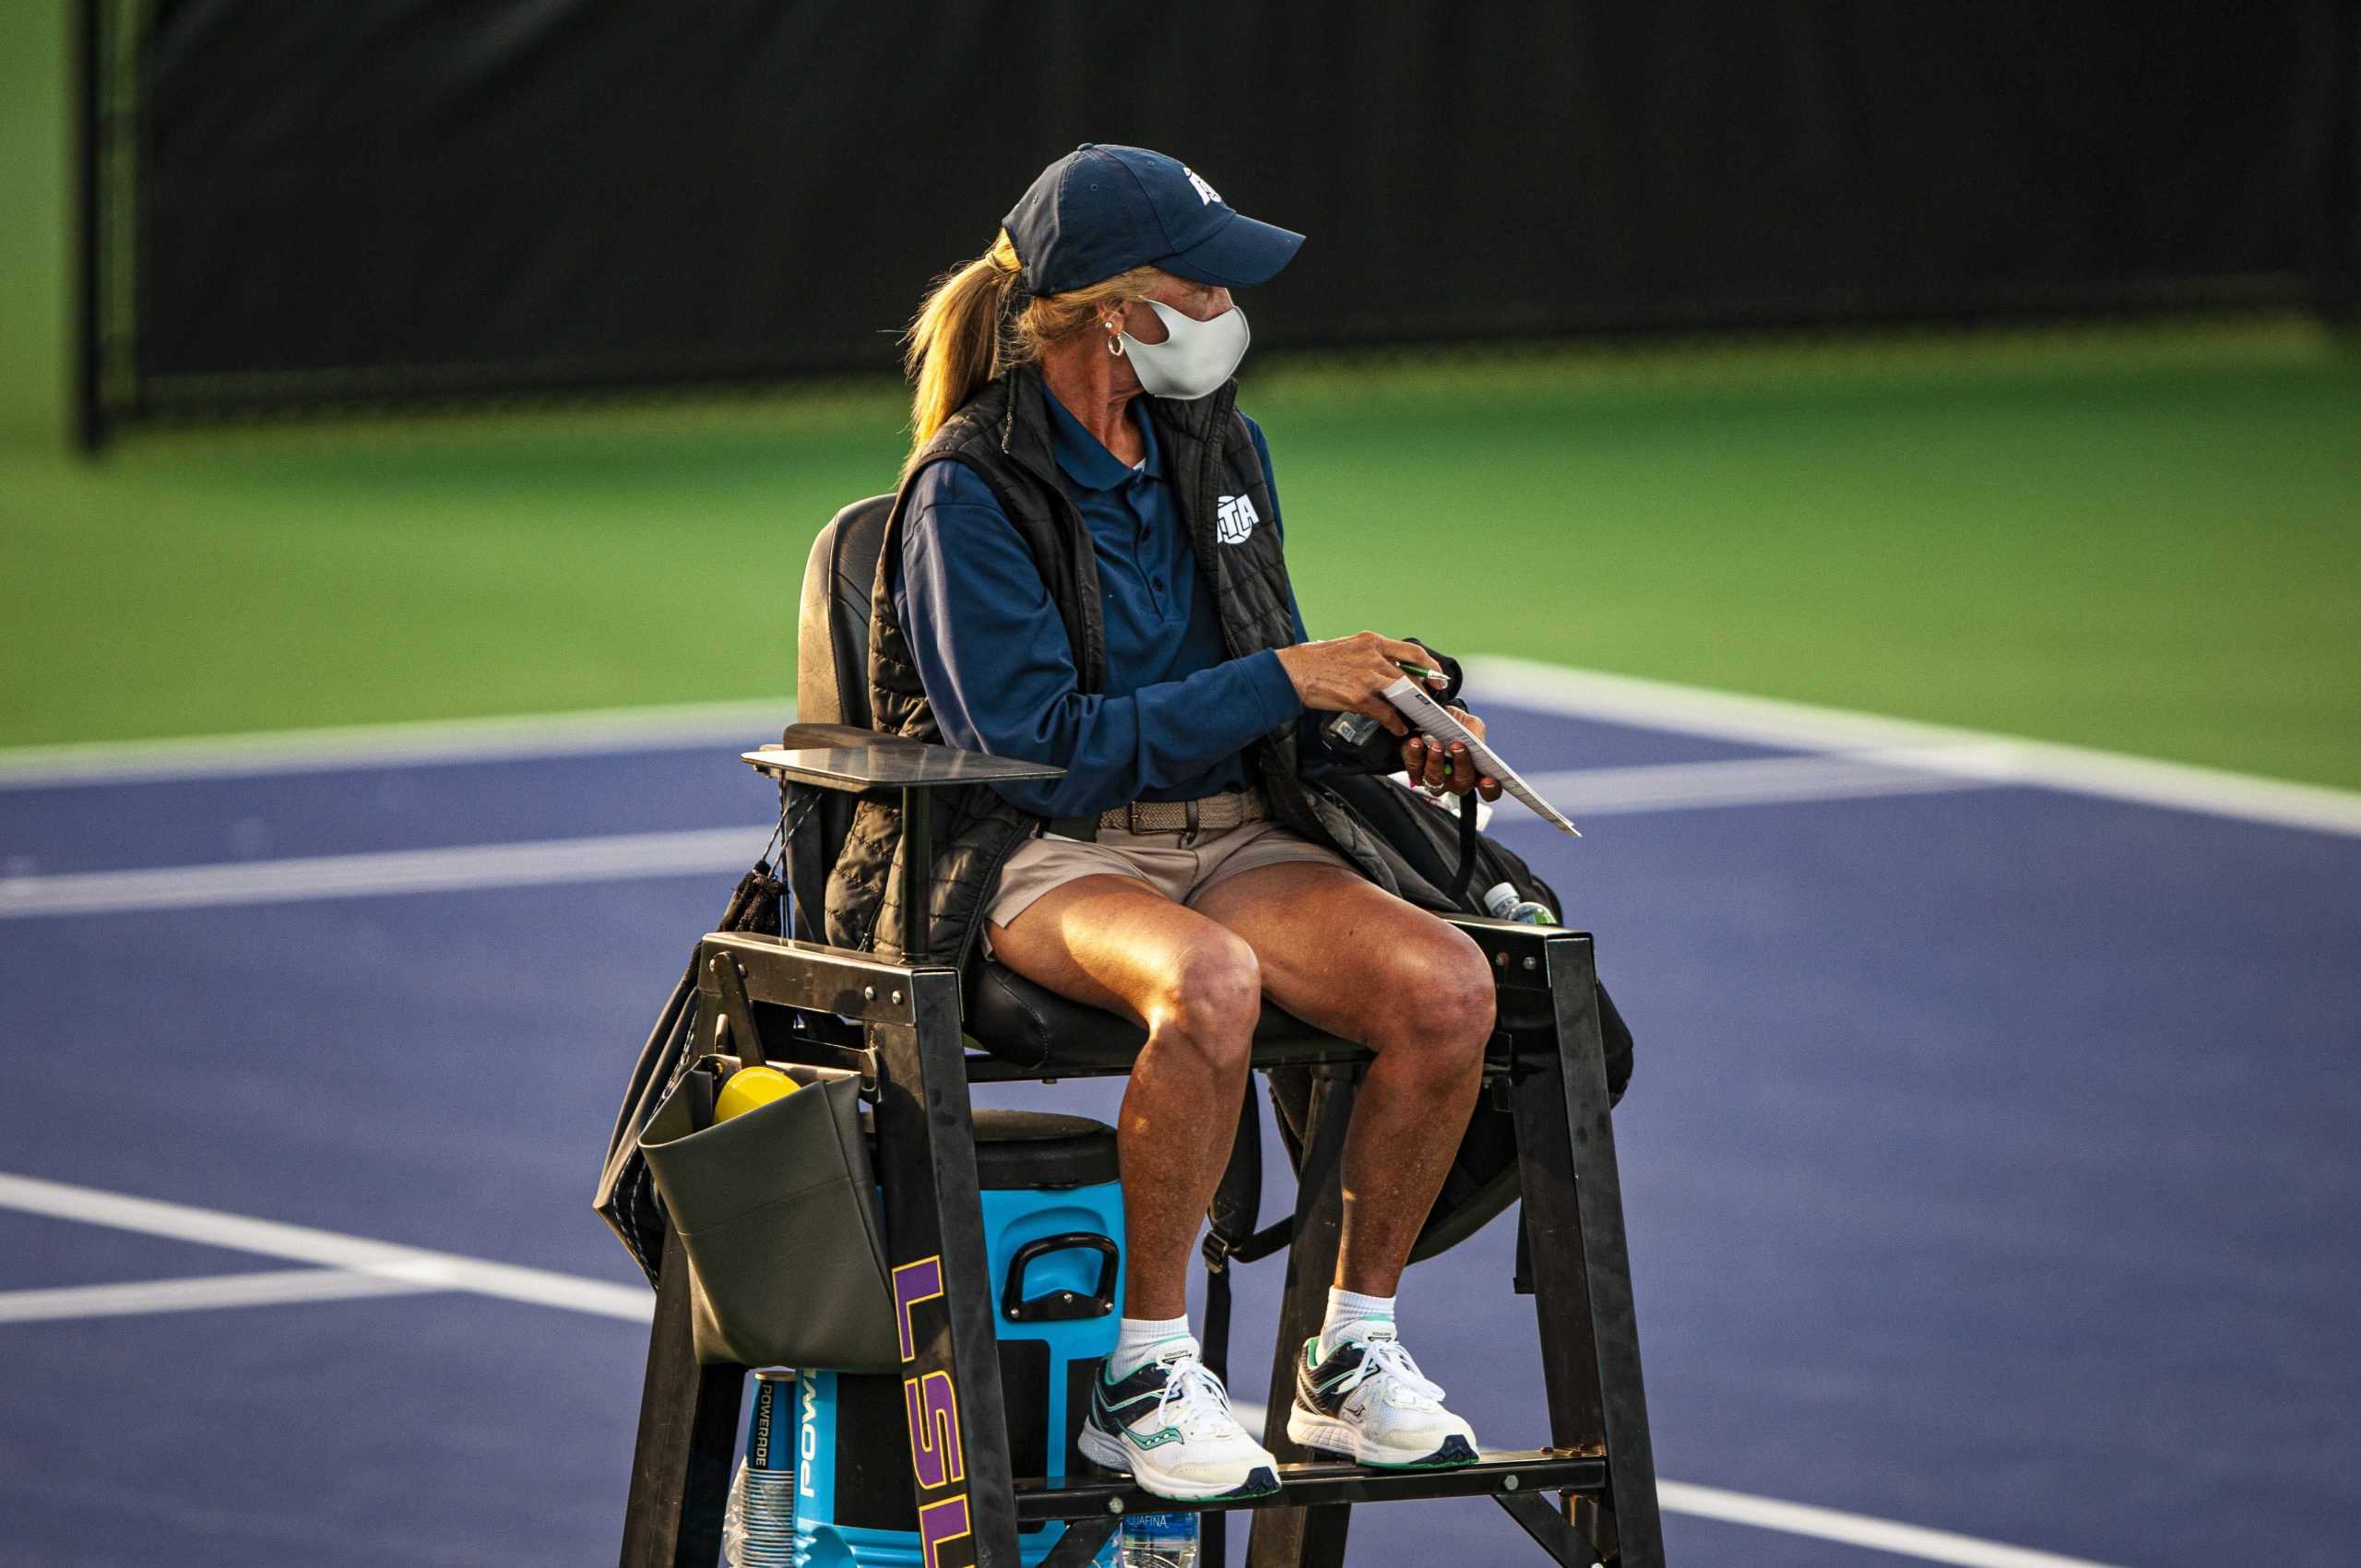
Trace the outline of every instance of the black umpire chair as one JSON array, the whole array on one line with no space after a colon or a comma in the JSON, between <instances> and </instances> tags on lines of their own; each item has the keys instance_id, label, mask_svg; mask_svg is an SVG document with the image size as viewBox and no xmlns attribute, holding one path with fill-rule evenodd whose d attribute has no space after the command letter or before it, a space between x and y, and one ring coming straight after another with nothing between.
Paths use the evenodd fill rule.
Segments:
<instances>
[{"instance_id":1,"label":"black umpire chair","mask_svg":"<svg viewBox=\"0 0 2361 1568\"><path fill-rule=\"evenodd\" d=\"M716 932L699 945L696 1050L735 1029L758 1029L771 1061L837 1063L853 1048L875 1069L874 1166L883 1194L884 1241L906 1331L904 1378L947 1377L957 1391L955 1479L931 1487L911 1477L920 1516L965 1525L929 1550L941 1568L1019 1568L1018 1530L1049 1521L1067 1522L1048 1568L1082 1568L1133 1511L1204 1511L1206 1568L1221 1564L1223 1510L1253 1512L1248 1562L1256 1568L1333 1568L1343 1562L1352 1504L1452 1496L1489 1495L1557 1564L1661 1568L1664 1557L1614 1146L1592 938L1572 930L1454 917L1494 964L1501 1021L1488 1050L1483 1111L1508 1134L1484 1197L1430 1223L1421 1255L1447 1245L1522 1194L1518 1288L1534 1295L1551 1443L1449 1470L1388 1471L1312 1458L1285 1438L1296 1349L1321 1324L1342 1221L1338 1155L1368 1051L1265 1006L1253 1047L1254 1066L1298 1091L1282 1113L1300 1164L1294 1215L1255 1240L1289 1248L1268 1407L1282 1490L1267 1499L1192 1503L1157 1499L1070 1455L1063 1480L1013 1476L985 1256L970 1084L1126 1075L1145 1037L1131 1021L1062 999L994 963L952 967L895 964L813 940L824 872L863 794L897 796L904 812L906 952L919 952L931 789L985 779L1054 776L1058 771L871 733L867 680L870 603L891 495L849 505L817 538L806 566L800 613L799 723L757 761L798 803L789 859L800 916L794 937ZM711 1568L717 1558L746 1368L699 1364L692 1341L689 1271L676 1235L663 1253L625 1524L623 1568ZM1216 1271L1262 1249L1218 1232L1206 1258ZM1256 1123L1249 1114L1238 1158L1259 1158ZM1208 1361L1217 1361L1225 1334L1208 1323Z\"/></svg>"}]
</instances>

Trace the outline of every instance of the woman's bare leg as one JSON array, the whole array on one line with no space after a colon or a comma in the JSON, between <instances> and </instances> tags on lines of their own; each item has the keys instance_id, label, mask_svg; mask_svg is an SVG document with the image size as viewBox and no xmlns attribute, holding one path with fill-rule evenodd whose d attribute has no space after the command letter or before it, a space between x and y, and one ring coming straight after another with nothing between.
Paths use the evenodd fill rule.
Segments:
<instances>
[{"instance_id":1,"label":"woman's bare leg","mask_svg":"<svg viewBox=\"0 0 2361 1568\"><path fill-rule=\"evenodd\" d=\"M1449 1170L1480 1088L1483 1049L1495 1023L1494 986L1482 953L1465 933L1338 866L1290 861L1241 873L1198 897L1196 909L1243 939L1259 962L1262 988L1277 1005L1315 1027L1370 1047L1377 1053L1357 1098L1343 1157L1344 1217L1335 1284L1346 1290L1394 1296L1409 1253Z\"/></svg>"},{"instance_id":2,"label":"woman's bare leg","mask_svg":"<svg viewBox=\"0 0 2361 1568\"><path fill-rule=\"evenodd\" d=\"M1190 1256L1234 1139L1263 985L1254 952L1247 942L1135 879L1095 874L1062 885L1028 906L1009 925L990 927L996 958L1015 972L1063 996L1133 1018L1150 1031L1122 1100L1118 1129L1129 1265L1125 1314L1137 1319L1182 1316Z\"/></svg>"}]
</instances>

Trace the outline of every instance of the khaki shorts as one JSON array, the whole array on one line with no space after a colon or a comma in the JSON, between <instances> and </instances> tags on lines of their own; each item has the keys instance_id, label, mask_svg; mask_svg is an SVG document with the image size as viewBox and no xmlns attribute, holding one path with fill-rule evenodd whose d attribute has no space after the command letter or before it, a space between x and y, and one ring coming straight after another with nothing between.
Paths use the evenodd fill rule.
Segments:
<instances>
[{"instance_id":1,"label":"khaki shorts","mask_svg":"<svg viewBox=\"0 0 2361 1568\"><path fill-rule=\"evenodd\" d=\"M1183 845L1183 832L1133 833L1102 827L1093 842L1041 835L1019 846L1003 865L1000 888L987 914L988 922L1006 926L1032 903L1064 883L1090 875L1119 875L1136 879L1180 905L1192 906L1205 891L1240 873L1264 866L1295 861L1318 862L1355 870L1342 856L1269 820L1258 820L1219 832L1200 834L1194 843ZM989 923L985 932L986 955L991 953Z\"/></svg>"}]
</instances>

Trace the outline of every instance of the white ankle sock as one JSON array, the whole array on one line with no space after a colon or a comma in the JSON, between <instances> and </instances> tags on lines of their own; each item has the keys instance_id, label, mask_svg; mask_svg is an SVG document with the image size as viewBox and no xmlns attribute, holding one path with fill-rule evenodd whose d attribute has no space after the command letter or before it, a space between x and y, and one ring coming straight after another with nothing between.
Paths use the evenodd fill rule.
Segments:
<instances>
[{"instance_id":1,"label":"white ankle sock","mask_svg":"<svg viewBox=\"0 0 2361 1568\"><path fill-rule=\"evenodd\" d=\"M1396 1297L1360 1294L1332 1287L1328 1291L1326 1313L1320 1336L1320 1350L1323 1357L1333 1353L1347 1327L1358 1324L1381 1324L1390 1328L1394 1324Z\"/></svg>"},{"instance_id":2,"label":"white ankle sock","mask_svg":"<svg viewBox=\"0 0 2361 1568\"><path fill-rule=\"evenodd\" d=\"M1186 1314L1173 1318L1150 1320L1124 1317L1120 1320L1118 1343L1109 1358L1109 1375L1120 1380L1177 1342L1184 1342L1192 1354L1200 1348L1191 1330Z\"/></svg>"}]
</instances>

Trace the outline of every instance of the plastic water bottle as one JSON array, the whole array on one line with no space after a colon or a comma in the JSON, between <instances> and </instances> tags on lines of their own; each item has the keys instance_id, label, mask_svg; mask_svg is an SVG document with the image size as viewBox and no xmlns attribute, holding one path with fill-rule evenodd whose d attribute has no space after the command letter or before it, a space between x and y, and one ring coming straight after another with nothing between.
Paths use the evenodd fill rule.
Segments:
<instances>
[{"instance_id":1,"label":"plastic water bottle","mask_svg":"<svg viewBox=\"0 0 2361 1568\"><path fill-rule=\"evenodd\" d=\"M1126 1515L1119 1536L1118 1568L1199 1568L1199 1516L1193 1513L1177 1512Z\"/></svg>"},{"instance_id":2,"label":"plastic water bottle","mask_svg":"<svg viewBox=\"0 0 2361 1568\"><path fill-rule=\"evenodd\" d=\"M1504 882L1494 885L1484 894L1483 900L1487 911L1496 918L1528 924L1554 926L1559 923L1556 914L1545 905L1536 901L1520 898L1512 884Z\"/></svg>"},{"instance_id":3,"label":"plastic water bottle","mask_svg":"<svg viewBox=\"0 0 2361 1568\"><path fill-rule=\"evenodd\" d=\"M758 1372L745 1454L732 1479L724 1516L722 1561L726 1568L793 1568L796 1434L792 1420L795 1389L794 1373L780 1368Z\"/></svg>"}]
</instances>

